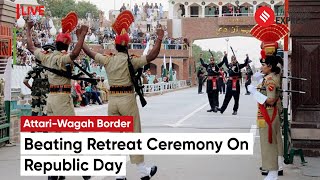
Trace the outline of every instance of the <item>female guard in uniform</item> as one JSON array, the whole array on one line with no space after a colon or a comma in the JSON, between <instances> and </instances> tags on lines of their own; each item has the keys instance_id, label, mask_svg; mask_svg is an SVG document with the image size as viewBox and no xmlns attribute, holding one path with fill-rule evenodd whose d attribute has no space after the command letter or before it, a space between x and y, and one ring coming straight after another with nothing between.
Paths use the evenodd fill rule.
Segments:
<instances>
[{"instance_id":1,"label":"female guard in uniform","mask_svg":"<svg viewBox=\"0 0 320 180\"><path fill-rule=\"evenodd\" d=\"M279 60L274 56L268 56L261 60L262 67L260 68L265 76L262 83L258 85L258 91L267 97L267 98L264 104L258 104L257 124L259 128L260 136L261 151L262 161L262 169L267 170L268 174L265 180L278 180L278 145L282 143L282 139L276 137L280 135L280 119L278 110L279 103L277 103L279 99L280 95L280 86L281 88L280 79L280 69L277 65Z\"/></svg>"}]
</instances>

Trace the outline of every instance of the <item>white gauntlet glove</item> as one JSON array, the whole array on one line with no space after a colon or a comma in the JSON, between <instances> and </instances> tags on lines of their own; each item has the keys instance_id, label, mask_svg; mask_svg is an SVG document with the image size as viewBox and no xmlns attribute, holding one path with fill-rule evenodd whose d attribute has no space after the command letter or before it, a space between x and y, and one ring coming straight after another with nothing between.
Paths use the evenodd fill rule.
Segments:
<instances>
[{"instance_id":1,"label":"white gauntlet glove","mask_svg":"<svg viewBox=\"0 0 320 180\"><path fill-rule=\"evenodd\" d=\"M256 87L252 86L254 85L249 85L248 87L248 91L252 94L255 100L260 104L264 104L267 99L267 96L266 96L261 93L257 91Z\"/></svg>"},{"instance_id":2,"label":"white gauntlet glove","mask_svg":"<svg viewBox=\"0 0 320 180\"><path fill-rule=\"evenodd\" d=\"M264 76L265 75L259 72L257 72L253 75L253 79L258 82L261 83L263 79Z\"/></svg>"}]
</instances>

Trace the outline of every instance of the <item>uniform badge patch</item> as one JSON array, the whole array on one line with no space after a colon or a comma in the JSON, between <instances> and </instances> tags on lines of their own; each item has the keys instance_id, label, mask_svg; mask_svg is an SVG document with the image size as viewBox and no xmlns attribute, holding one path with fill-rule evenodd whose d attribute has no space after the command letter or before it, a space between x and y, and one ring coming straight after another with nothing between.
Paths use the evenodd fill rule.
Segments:
<instances>
[{"instance_id":1,"label":"uniform badge patch","mask_svg":"<svg viewBox=\"0 0 320 180\"><path fill-rule=\"evenodd\" d=\"M274 85L269 85L268 87L269 91L274 91L275 88Z\"/></svg>"}]
</instances>

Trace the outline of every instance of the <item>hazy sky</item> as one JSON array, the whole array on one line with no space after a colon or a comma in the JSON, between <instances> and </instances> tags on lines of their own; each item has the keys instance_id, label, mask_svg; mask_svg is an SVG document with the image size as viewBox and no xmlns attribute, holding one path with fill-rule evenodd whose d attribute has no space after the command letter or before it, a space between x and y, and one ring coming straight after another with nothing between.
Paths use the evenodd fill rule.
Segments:
<instances>
[{"instance_id":1,"label":"hazy sky","mask_svg":"<svg viewBox=\"0 0 320 180\"><path fill-rule=\"evenodd\" d=\"M260 59L260 51L261 51L260 47L261 41L258 40L252 37L229 37L228 47L229 46L228 53L229 61L232 54L232 52L230 48L231 45L236 55L237 59L240 63L243 63L246 56L244 55L248 54L253 63L256 67L260 67L259 57ZM227 45L226 38L213 38L215 39L198 40L194 42L195 44L200 46L202 49L207 50L209 49L215 51L223 51L221 52L227 51Z\"/></svg>"}]
</instances>

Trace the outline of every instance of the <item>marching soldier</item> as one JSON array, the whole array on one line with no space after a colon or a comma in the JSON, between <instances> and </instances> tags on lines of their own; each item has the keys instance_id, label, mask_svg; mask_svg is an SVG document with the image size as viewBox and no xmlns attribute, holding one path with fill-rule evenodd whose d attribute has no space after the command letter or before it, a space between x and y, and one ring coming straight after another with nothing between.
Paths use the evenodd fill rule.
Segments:
<instances>
[{"instance_id":1,"label":"marching soldier","mask_svg":"<svg viewBox=\"0 0 320 180\"><path fill-rule=\"evenodd\" d=\"M225 63L225 57L224 60L218 64L216 64L213 55L210 59L210 64L205 64L202 58L202 54L200 54L200 61L202 65L206 70L208 74L207 81L207 90L208 98L210 105L211 109L207 110L207 112L217 112L217 108L219 107L219 95L218 84L219 70L221 66Z\"/></svg>"},{"instance_id":2,"label":"marching soldier","mask_svg":"<svg viewBox=\"0 0 320 180\"><path fill-rule=\"evenodd\" d=\"M230 66L226 61L226 65L228 69L229 78L227 82L227 89L225 97L223 104L221 108L218 108L218 111L220 111L222 115L223 114L227 107L232 97L233 97L235 102L232 115L237 115L237 111L239 106L240 88L240 84L239 79L241 76L241 69L245 67L246 67L249 62L249 58L247 55L247 57L244 64L239 64L235 56L232 56Z\"/></svg>"},{"instance_id":3,"label":"marching soldier","mask_svg":"<svg viewBox=\"0 0 320 180\"><path fill-rule=\"evenodd\" d=\"M104 66L106 70L110 87L108 113L111 116L134 116L134 132L141 132L141 125L139 111L134 90L137 91L137 87L132 78L135 71L154 60L159 55L162 40L164 35L164 32L160 25L157 31L157 39L153 48L147 56L129 58L128 50L129 36L127 32L131 24L135 20L131 12L126 10L120 14L113 25L113 28L117 34L115 41L117 53L113 55L104 56L104 55L91 51L85 43L83 47L84 52L96 62ZM142 180L149 180L157 171L157 166L147 167L144 163L144 155L131 155L130 158L132 164L136 164L137 166ZM117 177L116 180L126 180L126 177ZM143 97L137 92L141 100Z\"/></svg>"},{"instance_id":4,"label":"marching soldier","mask_svg":"<svg viewBox=\"0 0 320 180\"><path fill-rule=\"evenodd\" d=\"M248 87L251 83L251 81L253 73L251 68L249 64L248 64L246 68L246 84L245 82L246 94L244 95L250 95L250 92L248 91Z\"/></svg>"},{"instance_id":5,"label":"marching soldier","mask_svg":"<svg viewBox=\"0 0 320 180\"><path fill-rule=\"evenodd\" d=\"M198 94L203 94L202 90L204 77L204 74L202 66L200 66L197 73L198 81Z\"/></svg>"},{"instance_id":6,"label":"marching soldier","mask_svg":"<svg viewBox=\"0 0 320 180\"><path fill-rule=\"evenodd\" d=\"M71 42L71 37L69 33L61 33L57 35L56 42L56 50L51 53L44 53L40 48L36 48L32 41L31 34L31 30L35 24L29 20L27 28L27 47L30 52L35 55L36 59L38 59L44 67L50 68L56 70L67 71L66 66L72 64L75 59L79 56L86 35L88 31L88 26L81 26L76 32L78 36L78 41L73 51L69 54L67 53L69 46ZM50 84L50 92L47 99L47 115L52 116L74 116L75 114L72 97L71 96L71 79L59 75L52 72L48 72L48 80ZM58 180L58 176L51 176L47 179L52 180ZM85 175L82 179L87 180L91 178ZM60 180L66 179L64 176L60 176L59 179Z\"/></svg>"}]
</instances>

